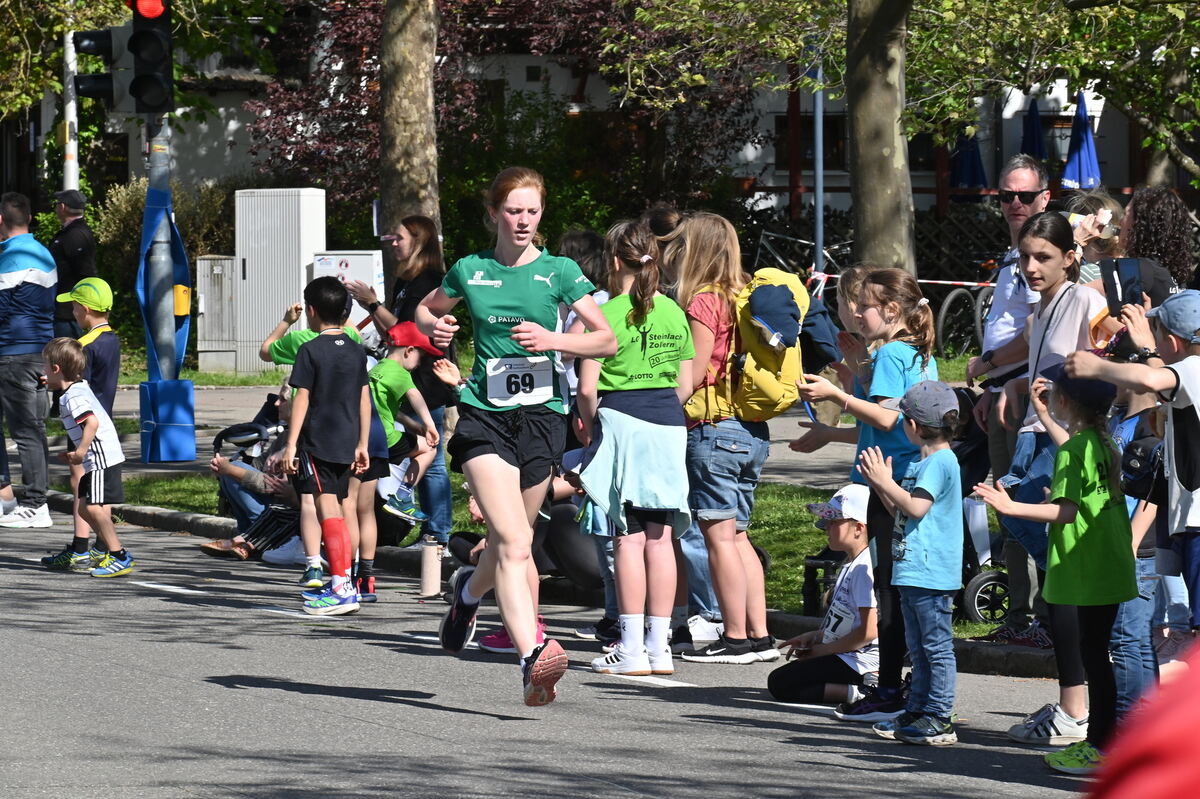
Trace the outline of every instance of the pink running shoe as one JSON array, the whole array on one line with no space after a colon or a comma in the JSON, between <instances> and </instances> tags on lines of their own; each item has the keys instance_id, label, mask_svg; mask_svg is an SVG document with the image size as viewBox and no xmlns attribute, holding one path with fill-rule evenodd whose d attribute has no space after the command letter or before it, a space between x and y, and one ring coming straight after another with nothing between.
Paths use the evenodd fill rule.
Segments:
<instances>
[{"instance_id":1,"label":"pink running shoe","mask_svg":"<svg viewBox=\"0 0 1200 799\"><path fill-rule=\"evenodd\" d=\"M478 641L479 647L487 652L510 654L516 654L516 649L506 629L502 626L498 631L482 637ZM545 642L545 627L543 619L539 614L537 619L535 644L540 645Z\"/></svg>"}]
</instances>

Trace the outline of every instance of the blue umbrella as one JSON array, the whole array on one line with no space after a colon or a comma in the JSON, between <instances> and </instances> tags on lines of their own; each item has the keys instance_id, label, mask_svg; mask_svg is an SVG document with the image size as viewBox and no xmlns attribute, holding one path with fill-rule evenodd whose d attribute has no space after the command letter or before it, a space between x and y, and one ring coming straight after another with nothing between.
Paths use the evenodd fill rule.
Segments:
<instances>
[{"instance_id":1,"label":"blue umbrella","mask_svg":"<svg viewBox=\"0 0 1200 799\"><path fill-rule=\"evenodd\" d=\"M957 188L983 188L987 186L987 179L982 160L977 137L960 134L951 157L950 174L950 186ZM981 202L982 197L972 197L956 196L957 201Z\"/></svg>"},{"instance_id":2,"label":"blue umbrella","mask_svg":"<svg viewBox=\"0 0 1200 799\"><path fill-rule=\"evenodd\" d=\"M1045 160L1047 156L1045 141L1040 115L1040 108L1036 97L1031 98L1024 120L1021 152L1040 160Z\"/></svg>"},{"instance_id":3,"label":"blue umbrella","mask_svg":"<svg viewBox=\"0 0 1200 799\"><path fill-rule=\"evenodd\" d=\"M1073 121L1067 160L1063 174L1061 184L1064 189L1090 189L1099 186L1101 182L1100 170L1083 91L1079 91L1076 100L1077 109Z\"/></svg>"}]
</instances>

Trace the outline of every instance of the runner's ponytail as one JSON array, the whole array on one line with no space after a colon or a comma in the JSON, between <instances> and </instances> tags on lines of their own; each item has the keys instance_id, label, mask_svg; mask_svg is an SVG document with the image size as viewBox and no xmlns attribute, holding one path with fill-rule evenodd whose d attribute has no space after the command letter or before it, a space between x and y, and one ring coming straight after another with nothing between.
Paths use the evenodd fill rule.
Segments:
<instances>
[{"instance_id":1,"label":"runner's ponytail","mask_svg":"<svg viewBox=\"0 0 1200 799\"><path fill-rule=\"evenodd\" d=\"M639 326L653 308L654 296L659 291L660 281L659 249L656 237L644 220L626 220L615 224L608 231L605 241L605 259L609 264L618 263L621 269L636 276L629 290L632 307L627 318L630 324ZM619 291L619 271L609 271L609 292L615 296Z\"/></svg>"}]
</instances>

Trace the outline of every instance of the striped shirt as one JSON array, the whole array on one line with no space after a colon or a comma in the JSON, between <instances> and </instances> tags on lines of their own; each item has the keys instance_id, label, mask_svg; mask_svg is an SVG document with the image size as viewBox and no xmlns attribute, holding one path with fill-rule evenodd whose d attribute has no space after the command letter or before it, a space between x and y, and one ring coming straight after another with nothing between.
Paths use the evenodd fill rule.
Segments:
<instances>
[{"instance_id":1,"label":"striped shirt","mask_svg":"<svg viewBox=\"0 0 1200 799\"><path fill-rule=\"evenodd\" d=\"M77 447L83 436L83 425L90 416L98 419L99 427L84 457L83 466L85 472L104 469L122 463L125 458L114 424L85 380L80 380L70 384L64 392L60 400L60 413L62 421L73 447Z\"/></svg>"}]
</instances>

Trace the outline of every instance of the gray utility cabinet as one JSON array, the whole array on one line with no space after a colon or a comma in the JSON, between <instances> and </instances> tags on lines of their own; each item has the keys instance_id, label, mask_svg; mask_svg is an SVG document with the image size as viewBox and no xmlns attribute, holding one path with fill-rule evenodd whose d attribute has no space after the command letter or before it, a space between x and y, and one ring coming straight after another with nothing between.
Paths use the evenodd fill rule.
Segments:
<instances>
[{"instance_id":1,"label":"gray utility cabinet","mask_svg":"<svg viewBox=\"0 0 1200 799\"><path fill-rule=\"evenodd\" d=\"M235 193L235 250L231 275L222 267L219 291L214 290L222 303L232 303L232 336L213 340L232 340L234 368L238 373L250 374L262 371L267 366L257 357L261 342L271 331L289 305L301 301L304 284L314 253L326 250L325 191L313 188L240 190ZM303 316L297 325L304 325ZM206 312L212 304L206 302Z\"/></svg>"},{"instance_id":2,"label":"gray utility cabinet","mask_svg":"<svg viewBox=\"0 0 1200 799\"><path fill-rule=\"evenodd\" d=\"M198 366L201 371L237 372L235 323L236 319L234 271L235 257L230 255L211 255L198 257L196 265Z\"/></svg>"}]
</instances>

